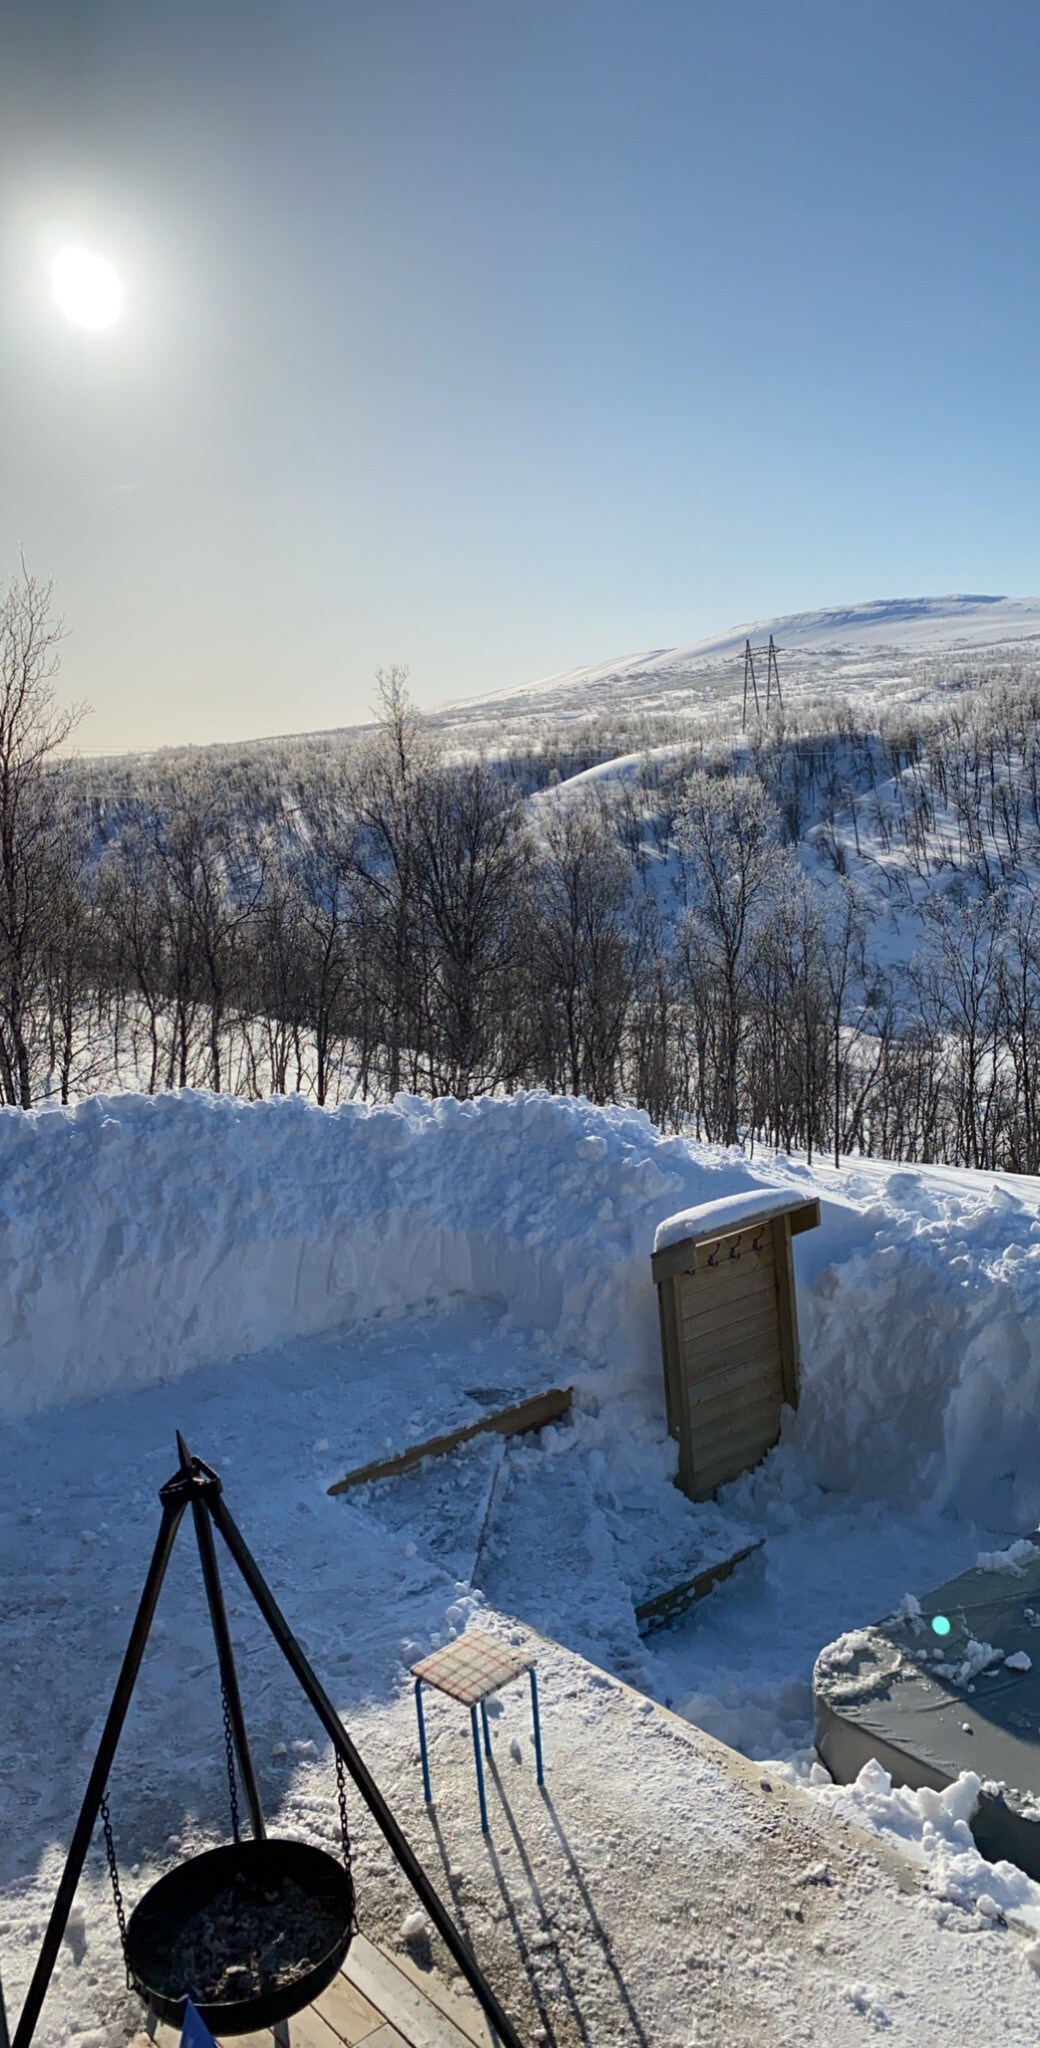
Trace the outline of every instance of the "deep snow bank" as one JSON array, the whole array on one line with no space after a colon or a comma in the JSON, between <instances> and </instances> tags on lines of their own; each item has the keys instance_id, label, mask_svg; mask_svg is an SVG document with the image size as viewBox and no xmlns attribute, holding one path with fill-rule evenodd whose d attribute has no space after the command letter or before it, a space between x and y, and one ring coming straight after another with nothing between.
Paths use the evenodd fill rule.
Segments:
<instances>
[{"instance_id":1,"label":"deep snow bank","mask_svg":"<svg viewBox=\"0 0 1040 2048\"><path fill-rule=\"evenodd\" d=\"M69 1110L0 1111L0 1413L10 1417L63 1400L147 1383L383 1311L398 1311L456 1293L502 1298L521 1329L542 1334L552 1349L658 1384L657 1319L648 1265L655 1225L674 1206L756 1183L740 1157L692 1152L678 1140L663 1140L643 1114L536 1094L463 1103L402 1098L392 1107L345 1105L327 1112L294 1097L255 1103L187 1091L177 1096L93 1098Z\"/></svg>"},{"instance_id":2,"label":"deep snow bank","mask_svg":"<svg viewBox=\"0 0 1040 2048\"><path fill-rule=\"evenodd\" d=\"M643 1113L535 1093L466 1103L400 1098L394 1106L318 1109L295 1097L257 1103L188 1092L179 1096L95 1098L68 1110L0 1111L0 1416L153 1381L363 1318L461 1294L503 1300L519 1330L543 1339L547 1352L604 1372L601 1387L642 1387L655 1416L662 1407L658 1324L649 1264L656 1228L676 1212L750 1189L819 1193L824 1223L794 1245L803 1354L802 1407L784 1428L785 1464L794 1492L810 1481L866 1495L923 1495L1015 1533L1040 1523L1040 1203L970 1174L918 1170L816 1178L802 1165L751 1166L742 1156L662 1138Z\"/></svg>"},{"instance_id":3,"label":"deep snow bank","mask_svg":"<svg viewBox=\"0 0 1040 2048\"><path fill-rule=\"evenodd\" d=\"M824 1228L797 1241L802 1253L799 1315L805 1365L803 1402L789 1434L817 1479L826 1486L905 1500L911 1493L1015 1534L1040 1522L1040 1208L1033 1183L1020 1195L980 1174L898 1170L869 1185L851 1168L842 1179L846 1205L824 1204Z\"/></svg>"}]
</instances>

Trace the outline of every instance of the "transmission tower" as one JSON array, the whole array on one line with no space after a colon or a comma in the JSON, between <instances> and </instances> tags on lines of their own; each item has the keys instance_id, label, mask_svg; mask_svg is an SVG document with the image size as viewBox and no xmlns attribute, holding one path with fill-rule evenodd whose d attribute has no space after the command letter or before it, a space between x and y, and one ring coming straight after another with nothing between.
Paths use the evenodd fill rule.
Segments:
<instances>
[{"instance_id":1,"label":"transmission tower","mask_svg":"<svg viewBox=\"0 0 1040 2048\"><path fill-rule=\"evenodd\" d=\"M752 689L756 714L760 715L760 705L754 667L754 657L749 638L745 641L744 664L744 677L742 723L742 730L746 730L749 680Z\"/></svg>"},{"instance_id":2,"label":"transmission tower","mask_svg":"<svg viewBox=\"0 0 1040 2048\"><path fill-rule=\"evenodd\" d=\"M746 731L749 683L752 692L756 716L761 716L762 708L758 691L754 664L756 655L760 659L765 658L767 664L765 708L767 715L771 708L774 689L778 706L782 709L782 697L777 657L780 650L776 648L774 636L770 634L768 646L753 649L748 637L745 642L742 729Z\"/></svg>"}]
</instances>

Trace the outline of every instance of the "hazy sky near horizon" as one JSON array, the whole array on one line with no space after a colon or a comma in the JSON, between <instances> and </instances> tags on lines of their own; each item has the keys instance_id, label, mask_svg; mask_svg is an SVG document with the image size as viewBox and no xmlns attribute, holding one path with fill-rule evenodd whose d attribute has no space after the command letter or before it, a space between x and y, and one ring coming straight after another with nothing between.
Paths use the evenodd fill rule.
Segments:
<instances>
[{"instance_id":1,"label":"hazy sky near horizon","mask_svg":"<svg viewBox=\"0 0 1040 2048\"><path fill-rule=\"evenodd\" d=\"M1037 592L1039 18L1035 0L785 0L154 0L0 0L0 572L14 568L20 543L37 574L53 575L67 626L62 687L95 707L79 734L84 748L136 747L335 726L366 717L378 664L407 663L417 700L429 705L783 612L862 599L960 590ZM53 303L47 264L62 244L84 244L116 265L126 292L123 318L100 334L71 327Z\"/></svg>"}]
</instances>

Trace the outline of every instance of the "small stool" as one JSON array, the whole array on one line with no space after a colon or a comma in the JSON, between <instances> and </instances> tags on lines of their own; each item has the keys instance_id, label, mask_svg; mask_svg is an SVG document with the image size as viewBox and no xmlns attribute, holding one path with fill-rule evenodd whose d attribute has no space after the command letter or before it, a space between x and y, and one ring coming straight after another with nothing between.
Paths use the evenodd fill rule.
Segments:
<instances>
[{"instance_id":1,"label":"small stool","mask_svg":"<svg viewBox=\"0 0 1040 2048\"><path fill-rule=\"evenodd\" d=\"M477 1711L479 1705L485 1753L490 1760L492 1752L485 1700L505 1684L528 1673L530 1683L537 1776L539 1787L544 1782L535 1658L527 1652L515 1650L487 1634L469 1632L412 1666L418 1725L425 1801L432 1804L432 1798L422 1696L424 1682L469 1707L483 1833L489 1832Z\"/></svg>"}]
</instances>

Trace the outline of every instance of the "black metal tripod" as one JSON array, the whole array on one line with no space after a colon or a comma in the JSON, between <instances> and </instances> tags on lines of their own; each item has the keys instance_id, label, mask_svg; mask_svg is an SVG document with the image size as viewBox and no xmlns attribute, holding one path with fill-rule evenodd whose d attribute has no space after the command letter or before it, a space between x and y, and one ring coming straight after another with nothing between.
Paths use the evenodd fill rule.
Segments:
<instances>
[{"instance_id":1,"label":"black metal tripod","mask_svg":"<svg viewBox=\"0 0 1040 2048\"><path fill-rule=\"evenodd\" d=\"M243 1715L213 1533L217 1528L278 1646L330 1738L338 1759L350 1774L400 1866L472 1990L504 2048L523 2048L520 2039L423 1869L282 1614L223 1499L221 1480L209 1466L191 1455L178 1432L179 1469L160 1490L161 1523L119 1676L32 1978L10 2048L30 2048L99 1812L103 1810L107 1783L177 1534L187 1507L192 1509L228 1720L255 1837L264 1837L264 1824ZM0 2043L6 2048L6 2028L0 2002Z\"/></svg>"}]
</instances>

